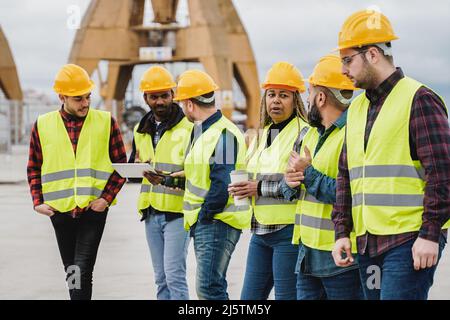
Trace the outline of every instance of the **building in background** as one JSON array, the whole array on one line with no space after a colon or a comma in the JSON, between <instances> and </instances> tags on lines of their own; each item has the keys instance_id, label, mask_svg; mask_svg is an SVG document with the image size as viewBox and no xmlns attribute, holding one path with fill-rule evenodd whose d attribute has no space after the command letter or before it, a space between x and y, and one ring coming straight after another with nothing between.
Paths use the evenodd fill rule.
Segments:
<instances>
[{"instance_id":1,"label":"building in background","mask_svg":"<svg viewBox=\"0 0 450 320\"><path fill-rule=\"evenodd\" d=\"M16 141L22 139L21 132L21 122L23 111L23 94L19 79L15 62L9 44L3 31L0 25L0 152L11 152L11 143L13 139Z\"/></svg>"}]
</instances>

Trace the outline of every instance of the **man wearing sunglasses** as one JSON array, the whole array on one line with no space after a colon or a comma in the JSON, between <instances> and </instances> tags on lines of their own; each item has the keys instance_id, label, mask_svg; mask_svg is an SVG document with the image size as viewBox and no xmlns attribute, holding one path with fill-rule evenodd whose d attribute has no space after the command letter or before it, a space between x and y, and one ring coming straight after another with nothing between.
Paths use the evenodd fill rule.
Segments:
<instances>
[{"instance_id":1,"label":"man wearing sunglasses","mask_svg":"<svg viewBox=\"0 0 450 320\"><path fill-rule=\"evenodd\" d=\"M437 265L446 242L447 230L450 224L450 170L450 133L446 106L441 98L429 88L419 82L404 75L402 70L394 66L391 41L398 39L388 19L379 12L361 11L350 16L344 24L339 35L339 51L343 65L342 73L352 80L354 86L367 90L352 102L348 112L346 139L340 158L336 200L332 216L335 227L336 244L332 253L337 266L346 267L353 260L349 235L353 229L356 233L361 280L366 299L427 299Z\"/></svg>"}]
</instances>

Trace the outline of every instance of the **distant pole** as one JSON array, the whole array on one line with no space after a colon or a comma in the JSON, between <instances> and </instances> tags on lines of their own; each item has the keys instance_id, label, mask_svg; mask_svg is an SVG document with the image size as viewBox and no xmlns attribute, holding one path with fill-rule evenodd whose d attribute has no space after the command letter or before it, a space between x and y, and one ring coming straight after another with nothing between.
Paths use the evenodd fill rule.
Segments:
<instances>
[{"instance_id":1,"label":"distant pole","mask_svg":"<svg viewBox=\"0 0 450 320\"><path fill-rule=\"evenodd\" d=\"M31 130L30 129L32 125L31 122L30 108L28 104L24 104L23 107L24 109L25 107L26 113L25 130L24 129L25 135L25 137L30 136L31 132L30 132Z\"/></svg>"},{"instance_id":2,"label":"distant pole","mask_svg":"<svg viewBox=\"0 0 450 320\"><path fill-rule=\"evenodd\" d=\"M19 144L19 114L18 101L14 100L13 102L14 110L14 144L17 145Z\"/></svg>"},{"instance_id":3,"label":"distant pole","mask_svg":"<svg viewBox=\"0 0 450 320\"><path fill-rule=\"evenodd\" d=\"M10 154L12 153L11 138L11 101L10 103L6 105L6 128L6 141L7 153Z\"/></svg>"},{"instance_id":4,"label":"distant pole","mask_svg":"<svg viewBox=\"0 0 450 320\"><path fill-rule=\"evenodd\" d=\"M112 102L112 115L116 120L117 118L117 110L118 112L117 100L113 99Z\"/></svg>"}]
</instances>

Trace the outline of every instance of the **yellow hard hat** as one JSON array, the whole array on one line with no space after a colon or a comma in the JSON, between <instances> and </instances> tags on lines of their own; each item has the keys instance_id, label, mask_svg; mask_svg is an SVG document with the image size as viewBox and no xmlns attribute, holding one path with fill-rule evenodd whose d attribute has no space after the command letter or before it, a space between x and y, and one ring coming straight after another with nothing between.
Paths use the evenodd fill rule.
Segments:
<instances>
[{"instance_id":1,"label":"yellow hard hat","mask_svg":"<svg viewBox=\"0 0 450 320\"><path fill-rule=\"evenodd\" d=\"M177 88L176 94L174 98L175 101L180 101L196 97L218 90L219 88L211 77L206 73L202 71L198 70L189 70L180 75L178 83Z\"/></svg>"},{"instance_id":2,"label":"yellow hard hat","mask_svg":"<svg viewBox=\"0 0 450 320\"><path fill-rule=\"evenodd\" d=\"M342 90L358 90L354 86L352 82L349 78L342 74L342 64L341 60L338 55L330 54L321 58L317 65L315 67L312 74L307 81L311 84L320 86Z\"/></svg>"},{"instance_id":3,"label":"yellow hard hat","mask_svg":"<svg viewBox=\"0 0 450 320\"><path fill-rule=\"evenodd\" d=\"M390 42L398 39L394 32L391 24L387 17L379 12L368 10L362 10L364 11L359 11L351 15L344 23L339 34L338 45L340 46L336 49L339 50L357 47L361 47L365 45Z\"/></svg>"},{"instance_id":4,"label":"yellow hard hat","mask_svg":"<svg viewBox=\"0 0 450 320\"><path fill-rule=\"evenodd\" d=\"M140 82L140 90L143 92L159 92L168 90L172 89L176 87L176 83L174 81L172 76L167 69L160 66L152 66L144 73Z\"/></svg>"},{"instance_id":5,"label":"yellow hard hat","mask_svg":"<svg viewBox=\"0 0 450 320\"><path fill-rule=\"evenodd\" d=\"M81 96L88 93L92 91L95 86L94 82L90 78L88 73L81 67L77 65L73 64L67 64L62 67L57 74L55 80L53 88L56 93L67 96Z\"/></svg>"},{"instance_id":6,"label":"yellow hard hat","mask_svg":"<svg viewBox=\"0 0 450 320\"><path fill-rule=\"evenodd\" d=\"M303 77L298 69L293 65L287 62L276 62L267 73L264 83L260 86L264 89L275 88L282 89L286 89L292 91L306 92L305 82L304 84Z\"/></svg>"}]
</instances>

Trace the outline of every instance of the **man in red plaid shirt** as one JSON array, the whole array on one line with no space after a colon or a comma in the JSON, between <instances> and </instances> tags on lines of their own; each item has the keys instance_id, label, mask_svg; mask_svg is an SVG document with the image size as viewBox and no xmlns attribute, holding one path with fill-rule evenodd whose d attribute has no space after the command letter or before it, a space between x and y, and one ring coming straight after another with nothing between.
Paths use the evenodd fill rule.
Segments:
<instances>
[{"instance_id":1,"label":"man in red plaid shirt","mask_svg":"<svg viewBox=\"0 0 450 320\"><path fill-rule=\"evenodd\" d=\"M92 275L99 245L103 232L109 206L115 204L115 197L125 182L112 168L112 163L125 163L127 159L122 137L116 121L107 112L90 109L91 90L95 87L86 71L77 65L64 65L56 77L54 89L63 105L61 109L40 116L34 125L31 136L27 170L29 183L35 211L50 218L55 231L59 249L67 276L70 298L74 300L90 300L92 295Z\"/></svg>"},{"instance_id":2,"label":"man in red plaid shirt","mask_svg":"<svg viewBox=\"0 0 450 320\"><path fill-rule=\"evenodd\" d=\"M367 299L423 300L427 298L438 262L446 242L447 230L450 224L450 133L446 106L441 98L429 88L419 82L404 75L401 69L394 66L392 54L391 42L397 38L388 19L379 12L367 10L358 12L349 17L343 26L339 35L339 48L343 66L342 72L352 80L355 86L367 90L353 101L348 112L346 139L340 157L336 199L333 214L336 242L333 255L336 264L343 267L353 263L349 233L354 229L357 236L358 259L364 294Z\"/></svg>"}]
</instances>

